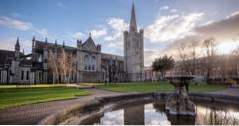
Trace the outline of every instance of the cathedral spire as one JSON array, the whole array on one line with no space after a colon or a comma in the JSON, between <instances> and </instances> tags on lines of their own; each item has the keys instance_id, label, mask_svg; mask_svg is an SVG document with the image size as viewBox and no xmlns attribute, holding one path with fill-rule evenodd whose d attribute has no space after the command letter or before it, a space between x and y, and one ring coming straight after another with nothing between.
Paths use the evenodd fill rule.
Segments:
<instances>
[{"instance_id":1,"label":"cathedral spire","mask_svg":"<svg viewBox=\"0 0 239 126\"><path fill-rule=\"evenodd\" d=\"M20 51L20 49L19 38L18 36L16 42L15 47L15 51Z\"/></svg>"},{"instance_id":2,"label":"cathedral spire","mask_svg":"<svg viewBox=\"0 0 239 126\"><path fill-rule=\"evenodd\" d=\"M133 31L137 31L137 26L136 19L135 10L134 3L133 1L131 13L130 25L130 29L128 30Z\"/></svg>"}]
</instances>

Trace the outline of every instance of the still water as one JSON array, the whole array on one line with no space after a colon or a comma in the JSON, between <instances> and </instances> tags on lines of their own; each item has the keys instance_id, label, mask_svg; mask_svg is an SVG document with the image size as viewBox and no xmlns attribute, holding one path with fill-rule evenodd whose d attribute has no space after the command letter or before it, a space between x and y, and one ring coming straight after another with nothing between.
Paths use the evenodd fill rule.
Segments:
<instances>
[{"instance_id":1,"label":"still water","mask_svg":"<svg viewBox=\"0 0 239 126\"><path fill-rule=\"evenodd\" d=\"M122 124L129 125L171 125L169 124L178 125L193 125L195 124L200 125L204 124L205 125L224 125L229 124L238 125L239 123L239 109L238 105L228 104L216 103L204 102L206 103L199 102L195 102L197 110L197 116L193 118L192 117L182 116L169 116L164 108L165 108L165 104L162 102L152 102L148 103L138 103L134 104L122 105L111 110L112 111L107 111L100 115L90 119L90 121L86 122L83 123L85 124L89 124L112 125L124 125Z\"/></svg>"}]
</instances>

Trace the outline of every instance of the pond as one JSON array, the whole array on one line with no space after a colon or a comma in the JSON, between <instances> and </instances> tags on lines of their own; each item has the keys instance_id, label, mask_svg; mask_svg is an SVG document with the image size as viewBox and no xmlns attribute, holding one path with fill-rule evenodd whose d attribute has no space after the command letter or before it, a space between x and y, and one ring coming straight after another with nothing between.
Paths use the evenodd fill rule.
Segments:
<instances>
[{"instance_id":1,"label":"pond","mask_svg":"<svg viewBox=\"0 0 239 126\"><path fill-rule=\"evenodd\" d=\"M165 109L165 103L161 101L147 100L137 101L123 103L123 102L117 104L110 107L112 109L107 109L100 113L94 115L82 120L77 124L81 124L92 125L92 124L99 125L124 125L122 124L129 125L171 125L169 124L176 125L195 125L193 124L200 125L239 125L239 109L238 105L207 102L201 102L195 101L197 114L196 117L184 116L172 116L168 115Z\"/></svg>"}]
</instances>

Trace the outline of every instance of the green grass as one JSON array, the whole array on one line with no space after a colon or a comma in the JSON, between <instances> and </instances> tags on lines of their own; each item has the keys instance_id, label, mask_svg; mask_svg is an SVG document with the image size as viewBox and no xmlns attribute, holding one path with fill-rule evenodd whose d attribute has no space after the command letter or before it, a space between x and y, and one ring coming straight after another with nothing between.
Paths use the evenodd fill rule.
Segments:
<instances>
[{"instance_id":1,"label":"green grass","mask_svg":"<svg viewBox=\"0 0 239 126\"><path fill-rule=\"evenodd\" d=\"M0 88L0 109L2 109L8 107L17 106L27 104L37 103L41 102L45 102L49 101L67 99L74 98L77 96L89 95L89 92L75 88L70 88L59 86L34 86L36 87L18 88L14 87L16 88L11 87L7 88L8 87Z\"/></svg>"},{"instance_id":2,"label":"green grass","mask_svg":"<svg viewBox=\"0 0 239 126\"><path fill-rule=\"evenodd\" d=\"M98 85L97 88L109 90L119 92L170 92L174 91L174 87L172 85L165 81L160 81L162 82L146 82L134 83L130 83L112 84ZM223 85L211 85L203 84L195 85L191 84L189 88L190 91L193 92L210 92L222 90L227 88L227 86Z\"/></svg>"},{"instance_id":3,"label":"green grass","mask_svg":"<svg viewBox=\"0 0 239 126\"><path fill-rule=\"evenodd\" d=\"M66 85L64 84L41 84L27 85L12 84L9 85L5 84L0 84L0 89L3 88L36 88L51 87L66 87Z\"/></svg>"}]
</instances>

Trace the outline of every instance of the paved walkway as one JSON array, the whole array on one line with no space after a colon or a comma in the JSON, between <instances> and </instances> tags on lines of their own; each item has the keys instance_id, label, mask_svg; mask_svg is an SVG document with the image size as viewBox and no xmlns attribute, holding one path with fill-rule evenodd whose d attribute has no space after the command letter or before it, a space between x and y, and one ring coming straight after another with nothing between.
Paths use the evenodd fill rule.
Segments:
<instances>
[{"instance_id":1,"label":"paved walkway","mask_svg":"<svg viewBox=\"0 0 239 126\"><path fill-rule=\"evenodd\" d=\"M77 104L84 103L88 102L96 97L103 96L115 95L119 95L120 93L96 89L85 89L91 92L91 95L87 96L82 96L75 99L65 100L55 101L42 103L26 105L17 107L10 108L8 109L0 110L0 124L19 124L17 125L24 124L36 124L42 119L47 116L60 110L71 105L75 105Z\"/></svg>"},{"instance_id":2,"label":"paved walkway","mask_svg":"<svg viewBox=\"0 0 239 126\"><path fill-rule=\"evenodd\" d=\"M228 88L226 89L221 91L213 92L211 93L215 94L219 94L233 96L238 96L239 98L239 88Z\"/></svg>"}]
</instances>

